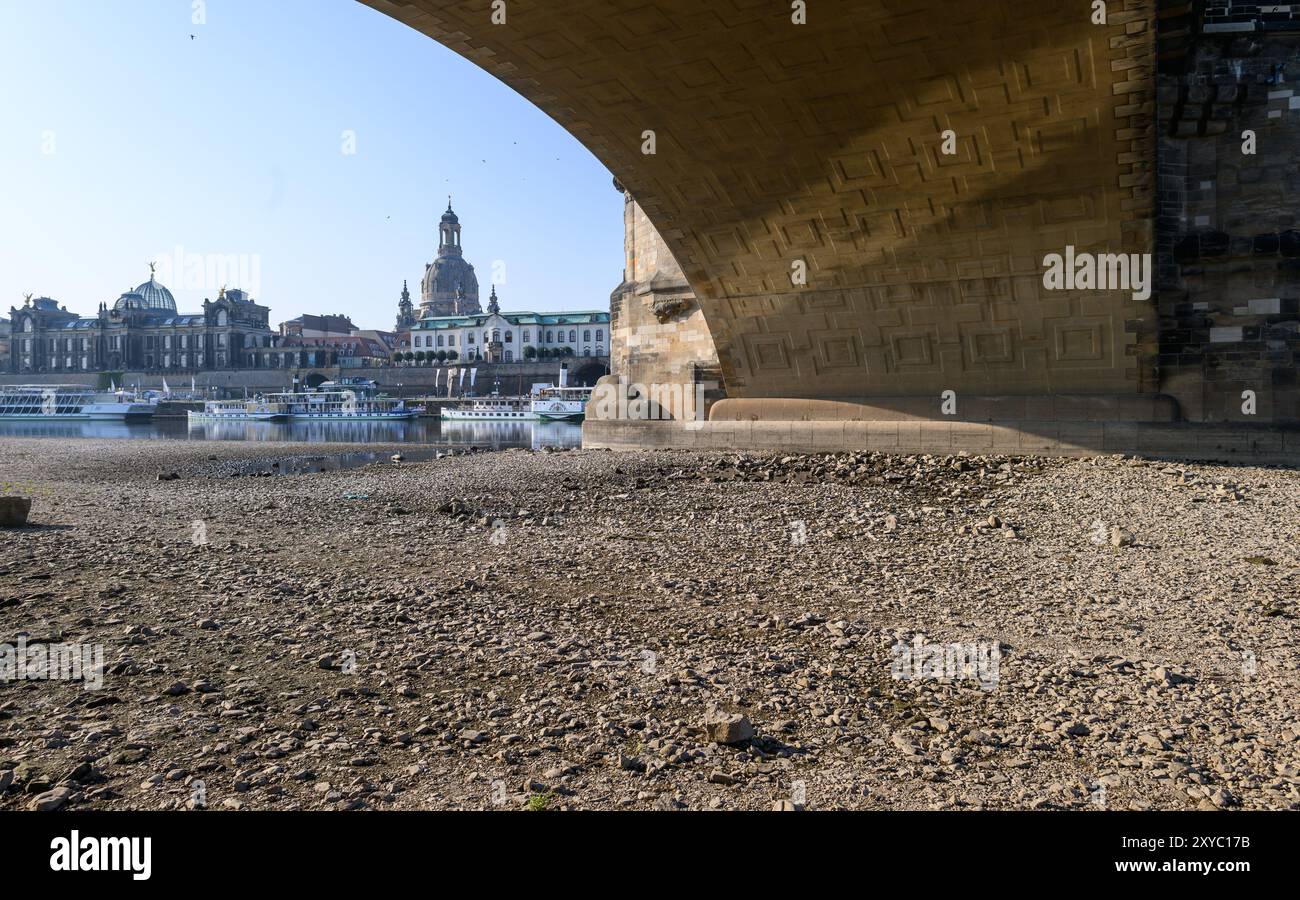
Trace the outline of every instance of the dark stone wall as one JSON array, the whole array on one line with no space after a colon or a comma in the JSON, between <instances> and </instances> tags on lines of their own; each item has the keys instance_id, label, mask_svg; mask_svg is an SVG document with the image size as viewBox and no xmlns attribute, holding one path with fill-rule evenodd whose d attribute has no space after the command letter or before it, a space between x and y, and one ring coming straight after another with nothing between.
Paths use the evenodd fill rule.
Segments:
<instances>
[{"instance_id":1,"label":"dark stone wall","mask_svg":"<svg viewBox=\"0 0 1300 900\"><path fill-rule=\"evenodd\" d=\"M1300 398L1295 369L1300 356L1300 6L1266 13L1261 6L1211 0L1200 3L1169 3L1162 8L1157 110L1159 135L1156 219L1160 344L1157 365L1162 391L1178 398L1184 416L1191 421L1230 421L1295 424L1300 421ZM1256 392L1257 414L1244 415L1242 392ZM1243 153L1246 131L1254 132L1255 154Z\"/></svg>"}]
</instances>

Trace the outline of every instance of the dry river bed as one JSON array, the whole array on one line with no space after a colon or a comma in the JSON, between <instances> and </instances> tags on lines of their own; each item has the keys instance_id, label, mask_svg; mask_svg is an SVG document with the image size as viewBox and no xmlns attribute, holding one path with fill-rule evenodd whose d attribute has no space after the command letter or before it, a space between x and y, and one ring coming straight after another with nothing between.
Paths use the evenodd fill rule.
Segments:
<instances>
[{"instance_id":1,"label":"dry river bed","mask_svg":"<svg viewBox=\"0 0 1300 900\"><path fill-rule=\"evenodd\" d=\"M0 682L0 808L27 809L832 809L1300 809L1300 736L1296 601L1300 594L1300 472L1112 459L1075 460L862 455L751 457L729 454L506 451L260 478L274 460L356 448L147 441L0 440L0 489L34 498L31 527L0 530L0 644L100 648L103 666L82 680L15 678Z\"/></svg>"}]
</instances>

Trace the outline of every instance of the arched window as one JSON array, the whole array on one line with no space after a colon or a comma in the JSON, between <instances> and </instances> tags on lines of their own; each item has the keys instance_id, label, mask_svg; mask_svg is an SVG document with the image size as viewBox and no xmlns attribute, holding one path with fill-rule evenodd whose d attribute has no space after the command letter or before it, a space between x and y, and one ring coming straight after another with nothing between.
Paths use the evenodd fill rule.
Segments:
<instances>
[{"instance_id":1,"label":"arched window","mask_svg":"<svg viewBox=\"0 0 1300 900\"><path fill-rule=\"evenodd\" d=\"M569 331L569 341L572 343L576 343L577 339L577 333L576 329Z\"/></svg>"},{"instance_id":2,"label":"arched window","mask_svg":"<svg viewBox=\"0 0 1300 900\"><path fill-rule=\"evenodd\" d=\"M531 334L530 330L526 329L522 332L522 343L529 343L531 340Z\"/></svg>"},{"instance_id":3,"label":"arched window","mask_svg":"<svg viewBox=\"0 0 1300 900\"><path fill-rule=\"evenodd\" d=\"M513 351L509 350L505 350L505 361L509 362L513 361Z\"/></svg>"},{"instance_id":4,"label":"arched window","mask_svg":"<svg viewBox=\"0 0 1300 900\"><path fill-rule=\"evenodd\" d=\"M444 347L444 336L440 334L437 337L437 347Z\"/></svg>"},{"instance_id":5,"label":"arched window","mask_svg":"<svg viewBox=\"0 0 1300 900\"><path fill-rule=\"evenodd\" d=\"M603 329L597 329L596 334L596 338L597 342L603 341Z\"/></svg>"},{"instance_id":6,"label":"arched window","mask_svg":"<svg viewBox=\"0 0 1300 900\"><path fill-rule=\"evenodd\" d=\"M505 343L513 343L513 333L510 329L505 332Z\"/></svg>"},{"instance_id":7,"label":"arched window","mask_svg":"<svg viewBox=\"0 0 1300 900\"><path fill-rule=\"evenodd\" d=\"M483 343L487 344L490 340L489 334L486 330L483 334Z\"/></svg>"},{"instance_id":8,"label":"arched window","mask_svg":"<svg viewBox=\"0 0 1300 900\"><path fill-rule=\"evenodd\" d=\"M583 342L590 342L591 338L591 332L588 328L583 331Z\"/></svg>"},{"instance_id":9,"label":"arched window","mask_svg":"<svg viewBox=\"0 0 1300 900\"><path fill-rule=\"evenodd\" d=\"M500 329L492 329L492 341L497 342L501 341L501 334Z\"/></svg>"},{"instance_id":10,"label":"arched window","mask_svg":"<svg viewBox=\"0 0 1300 900\"><path fill-rule=\"evenodd\" d=\"M545 342L549 343L555 342L554 341L553 331L549 330L546 333Z\"/></svg>"}]
</instances>

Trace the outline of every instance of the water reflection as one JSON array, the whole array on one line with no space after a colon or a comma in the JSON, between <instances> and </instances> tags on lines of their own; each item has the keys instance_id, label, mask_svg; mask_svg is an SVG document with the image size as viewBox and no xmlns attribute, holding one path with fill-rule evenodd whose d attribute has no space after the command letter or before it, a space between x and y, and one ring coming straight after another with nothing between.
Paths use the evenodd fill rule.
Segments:
<instances>
[{"instance_id":1,"label":"water reflection","mask_svg":"<svg viewBox=\"0 0 1300 900\"><path fill-rule=\"evenodd\" d=\"M426 423L435 420L416 420L407 422L393 421L364 421L342 422L306 421L274 422L228 422L194 421L188 423L187 438L197 440L236 441L277 441L311 443L345 442L352 443L423 443L438 441L437 429L428 427Z\"/></svg>"},{"instance_id":2,"label":"water reflection","mask_svg":"<svg viewBox=\"0 0 1300 900\"><path fill-rule=\"evenodd\" d=\"M29 437L69 439L86 438L102 439L107 438L135 438L144 439L158 436L155 428L149 423L130 423L115 421L71 420L34 420L0 420L0 437Z\"/></svg>"},{"instance_id":3,"label":"water reflection","mask_svg":"<svg viewBox=\"0 0 1300 900\"><path fill-rule=\"evenodd\" d=\"M548 447L577 448L581 446L581 425L568 422L493 422L452 420L441 422L442 439L454 446L476 445L497 448L522 447L537 449Z\"/></svg>"},{"instance_id":4,"label":"water reflection","mask_svg":"<svg viewBox=\"0 0 1300 900\"><path fill-rule=\"evenodd\" d=\"M276 441L310 443L393 443L432 444L457 447L525 448L538 449L549 447L577 448L581 446L581 425L567 422L489 422L445 421L435 418L424 418L401 422L367 421L348 422L294 421L281 423L188 421L180 418L161 418L139 423L81 420L59 421L23 420L0 420L0 436L75 439L160 438L182 440L242 441L255 442Z\"/></svg>"}]
</instances>

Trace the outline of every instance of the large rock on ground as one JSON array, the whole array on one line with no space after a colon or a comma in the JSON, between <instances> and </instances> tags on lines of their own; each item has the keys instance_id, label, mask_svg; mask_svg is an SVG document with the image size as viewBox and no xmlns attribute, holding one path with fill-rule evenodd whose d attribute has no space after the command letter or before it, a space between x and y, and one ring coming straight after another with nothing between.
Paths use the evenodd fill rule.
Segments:
<instances>
[{"instance_id":1,"label":"large rock on ground","mask_svg":"<svg viewBox=\"0 0 1300 900\"><path fill-rule=\"evenodd\" d=\"M13 496L0 497L0 527L19 527L25 525L31 506L31 499Z\"/></svg>"},{"instance_id":2,"label":"large rock on ground","mask_svg":"<svg viewBox=\"0 0 1300 900\"><path fill-rule=\"evenodd\" d=\"M750 740L754 733L752 724L745 716L737 714L731 715L724 713L713 713L705 719L704 726L707 738L711 741L722 744L738 744Z\"/></svg>"},{"instance_id":3,"label":"large rock on ground","mask_svg":"<svg viewBox=\"0 0 1300 900\"><path fill-rule=\"evenodd\" d=\"M58 787L37 796L29 804L29 810L46 812L59 810L65 806L72 794L72 790L67 787Z\"/></svg>"}]
</instances>

